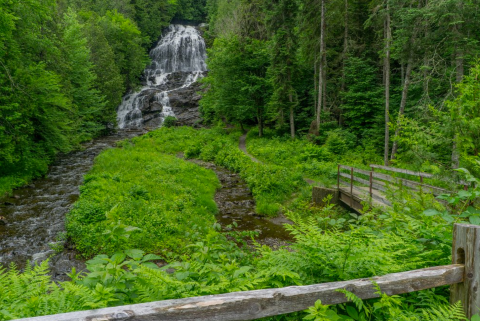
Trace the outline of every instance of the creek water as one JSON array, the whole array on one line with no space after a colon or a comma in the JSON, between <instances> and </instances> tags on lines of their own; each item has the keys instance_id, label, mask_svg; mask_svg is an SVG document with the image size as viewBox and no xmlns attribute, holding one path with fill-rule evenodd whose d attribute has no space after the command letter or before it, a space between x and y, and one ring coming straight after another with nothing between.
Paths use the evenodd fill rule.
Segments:
<instances>
[{"instance_id":1,"label":"creek water","mask_svg":"<svg viewBox=\"0 0 480 321\"><path fill-rule=\"evenodd\" d=\"M118 122L120 130L117 134L101 138L85 144L82 150L58 157L45 178L36 180L32 184L14 191L13 197L0 199L0 217L6 218L0 220L0 264L5 266L14 263L20 268L24 267L27 261L40 262L50 257L51 274L55 280L66 280L73 266L81 271L85 266L82 260L76 259L76 254L73 248L65 248L57 242L65 233L65 216L80 196L79 188L83 182L83 177L92 167L96 156L107 148L112 148L117 141L137 136L145 132L143 128L161 126L165 117L174 115L170 103L170 96L177 97L185 93L185 89L193 85L197 80L205 75L207 68L205 63L206 55L205 43L196 27L173 25L167 29L155 48L151 52L152 64L144 71L145 85L141 91L127 95L118 109ZM290 237L281 224L289 222L285 219L279 218L272 220L262 218L255 214L255 202L245 183L236 174L210 164L199 164L215 171L223 185L215 197L220 211L217 220L224 227L236 222L237 226L235 230L243 231L256 230L260 233L258 239L261 243L270 245L274 247L288 243ZM58 249L60 253L56 253L52 248Z\"/></svg>"},{"instance_id":2,"label":"creek water","mask_svg":"<svg viewBox=\"0 0 480 321\"><path fill-rule=\"evenodd\" d=\"M0 264L7 265L13 262L20 268L24 267L27 261L39 262L44 260L55 253L49 244L56 243L59 236L65 232L65 216L79 197L79 187L83 182L83 177L92 167L96 156L106 149L114 147L117 141L133 137L143 133L139 131L120 131L114 135L100 138L88 143L84 144L82 150L58 157L58 161L54 162L45 178L36 180L28 186L15 190L12 197L0 199L0 216L5 217L6 225L0 225ZM82 268L83 262L75 259L75 253L67 250L51 260L52 273L60 279L74 267Z\"/></svg>"},{"instance_id":3,"label":"creek water","mask_svg":"<svg viewBox=\"0 0 480 321\"><path fill-rule=\"evenodd\" d=\"M276 248L289 244L293 239L291 235L284 229L284 224L294 224L282 215L274 218L269 218L258 215L255 211L256 204L253 196L245 181L237 174L215 164L192 159L192 162L203 167L214 171L219 179L222 186L216 193L215 198L219 212L216 218L217 222L224 228L231 226L236 223L235 231L256 231L260 234L255 238L258 243L270 246Z\"/></svg>"}]
</instances>

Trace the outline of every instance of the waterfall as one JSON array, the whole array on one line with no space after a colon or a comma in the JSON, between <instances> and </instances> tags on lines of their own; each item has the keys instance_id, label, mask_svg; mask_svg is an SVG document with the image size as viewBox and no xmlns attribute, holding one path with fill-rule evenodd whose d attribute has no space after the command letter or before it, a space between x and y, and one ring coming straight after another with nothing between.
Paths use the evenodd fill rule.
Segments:
<instances>
[{"instance_id":1,"label":"waterfall","mask_svg":"<svg viewBox=\"0 0 480 321\"><path fill-rule=\"evenodd\" d=\"M207 70L206 61L206 47L205 42L200 33L195 27L179 25L170 25L164 33L157 45L150 53L152 63L144 70L145 85L140 91L125 96L117 111L118 127L121 129L151 127L158 127L162 125L164 119L169 116L175 116L170 99L170 95L175 92L180 93L191 86L204 76Z\"/></svg>"}]
</instances>

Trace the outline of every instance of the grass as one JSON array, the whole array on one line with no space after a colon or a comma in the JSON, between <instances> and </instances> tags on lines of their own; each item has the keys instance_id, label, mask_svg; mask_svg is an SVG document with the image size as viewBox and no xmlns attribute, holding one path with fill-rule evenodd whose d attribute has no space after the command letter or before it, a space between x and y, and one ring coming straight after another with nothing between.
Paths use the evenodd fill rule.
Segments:
<instances>
[{"instance_id":1,"label":"grass","mask_svg":"<svg viewBox=\"0 0 480 321\"><path fill-rule=\"evenodd\" d=\"M238 149L238 140L241 134L237 132L227 135L220 129L208 129L196 130L186 127L178 128L163 128L136 139L133 141L148 140L153 148L160 152L173 154L183 152L187 158L197 158L217 164L238 173L247 183L257 202L257 213L269 216L275 216L279 213L283 203L291 197L291 195L306 185L300 172L291 170L283 166L272 164L259 164L254 162Z\"/></svg>"},{"instance_id":2,"label":"grass","mask_svg":"<svg viewBox=\"0 0 480 321\"><path fill-rule=\"evenodd\" d=\"M84 256L89 257L97 253L113 253L118 250L130 248L140 248L151 253L181 252L186 239L191 240L195 233L206 233L214 223L217 210L214 200L215 191L220 186L216 175L212 172L173 156L160 153L151 148L151 140L136 140L135 144L123 141L120 148L107 150L98 157L93 168L85 178L85 182L81 189L81 197L67 217L67 230L78 249ZM140 228L128 237L122 235L128 235L128 227Z\"/></svg>"}]
</instances>

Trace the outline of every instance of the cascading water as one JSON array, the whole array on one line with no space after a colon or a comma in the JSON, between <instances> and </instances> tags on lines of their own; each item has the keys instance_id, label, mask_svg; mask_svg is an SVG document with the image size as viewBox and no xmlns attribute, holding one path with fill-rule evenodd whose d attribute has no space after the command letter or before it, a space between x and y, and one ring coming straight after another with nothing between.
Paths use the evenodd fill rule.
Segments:
<instances>
[{"instance_id":1,"label":"cascading water","mask_svg":"<svg viewBox=\"0 0 480 321\"><path fill-rule=\"evenodd\" d=\"M172 106L170 95L176 97L187 94L193 95L195 92L184 91L204 76L207 70L206 61L206 49L205 42L200 33L195 27L179 25L170 25L155 48L149 53L153 63L144 70L145 86L138 92L127 95L118 109L118 125L120 129L151 127L159 127L167 116L175 116Z\"/></svg>"}]
</instances>

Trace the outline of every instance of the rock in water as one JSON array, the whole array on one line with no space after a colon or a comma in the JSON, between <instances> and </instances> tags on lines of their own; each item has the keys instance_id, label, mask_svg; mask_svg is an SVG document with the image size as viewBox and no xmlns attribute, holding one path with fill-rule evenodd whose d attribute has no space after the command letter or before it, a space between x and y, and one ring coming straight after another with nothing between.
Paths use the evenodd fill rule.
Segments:
<instances>
[{"instance_id":1,"label":"rock in water","mask_svg":"<svg viewBox=\"0 0 480 321\"><path fill-rule=\"evenodd\" d=\"M120 129L137 129L146 127L155 128L161 126L165 118L169 116L177 116L179 125L195 125L201 120L198 108L200 86L197 81L205 76L207 71L206 60L206 46L199 30L191 26L171 25L166 30L154 49L149 53L153 63L144 70L144 87L138 92L126 95L118 109L118 125Z\"/></svg>"}]
</instances>

